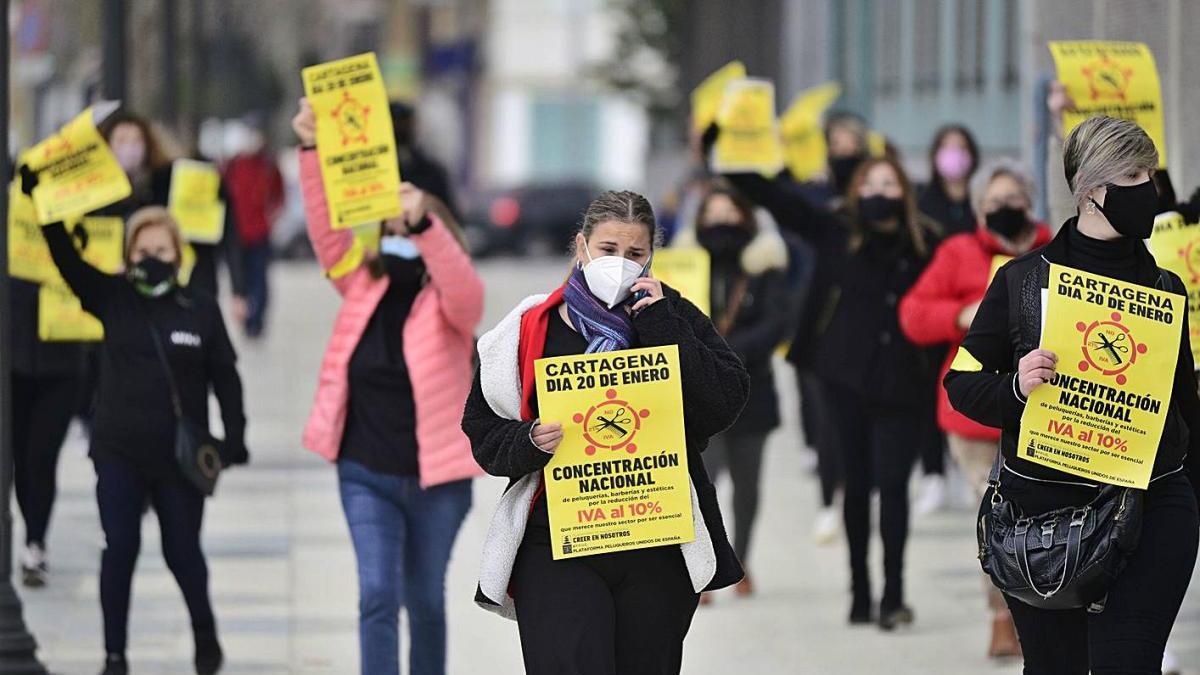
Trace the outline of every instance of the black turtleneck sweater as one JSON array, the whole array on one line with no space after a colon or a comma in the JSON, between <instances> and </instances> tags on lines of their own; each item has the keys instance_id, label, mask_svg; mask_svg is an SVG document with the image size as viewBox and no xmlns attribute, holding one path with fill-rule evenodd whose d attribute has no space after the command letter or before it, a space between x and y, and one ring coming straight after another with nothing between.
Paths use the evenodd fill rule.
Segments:
<instances>
[{"instance_id":1,"label":"black turtleneck sweater","mask_svg":"<svg viewBox=\"0 0 1200 675\"><path fill-rule=\"evenodd\" d=\"M1127 282L1150 286L1154 285L1158 277L1157 268L1145 263L1145 247L1142 242L1124 237L1108 240L1095 239L1079 231L1077 226L1066 227L1068 266L1087 272Z\"/></svg>"}]
</instances>

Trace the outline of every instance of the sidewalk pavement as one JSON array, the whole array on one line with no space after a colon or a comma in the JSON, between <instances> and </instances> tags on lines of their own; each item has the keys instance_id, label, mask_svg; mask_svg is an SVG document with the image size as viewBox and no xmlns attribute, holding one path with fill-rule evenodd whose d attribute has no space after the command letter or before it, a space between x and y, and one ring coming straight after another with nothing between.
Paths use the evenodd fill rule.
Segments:
<instances>
[{"instance_id":1,"label":"sidewalk pavement","mask_svg":"<svg viewBox=\"0 0 1200 675\"><path fill-rule=\"evenodd\" d=\"M272 270L274 305L265 342L238 345L248 407L251 465L229 471L207 509L204 536L216 613L227 657L226 674L351 674L357 672L356 578L353 554L341 510L334 468L299 447L300 434L315 386L317 368L339 301L313 265L280 263ZM697 614L685 647L685 674L888 674L1019 673L1019 664L996 665L983 658L989 626L975 553L972 509L951 510L915 521L907 558L908 597L918 617L913 630L893 634L845 625L849 600L844 544L817 548L810 537L819 493L805 466L790 367L778 366L786 424L770 438L764 470L763 501L751 559L758 595L742 600L725 591ZM39 641L41 658L54 672L72 675L97 673L103 656L97 573L102 540L94 499L94 479L81 433L74 429L60 462L60 493L50 534L51 584L43 590L22 589L27 622ZM472 601L481 543L504 480L488 477L475 483L475 504L458 538L448 576L449 673L522 673L516 625L477 608ZM161 557L156 519L147 516L130 622L130 658L135 675L191 673L191 635L182 599ZM526 294L545 290L562 278L562 263L499 260L480 263L489 296L482 332ZM1193 592L1176 627L1173 644L1191 672L1200 672L1200 606ZM871 542L875 573L881 577L877 537Z\"/></svg>"}]
</instances>

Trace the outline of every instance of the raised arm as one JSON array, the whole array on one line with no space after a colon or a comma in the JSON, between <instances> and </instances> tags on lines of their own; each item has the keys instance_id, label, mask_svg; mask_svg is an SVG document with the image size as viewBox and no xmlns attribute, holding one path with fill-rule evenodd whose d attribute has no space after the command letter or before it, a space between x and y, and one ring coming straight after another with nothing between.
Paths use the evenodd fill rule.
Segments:
<instances>
[{"instance_id":1,"label":"raised arm","mask_svg":"<svg viewBox=\"0 0 1200 675\"><path fill-rule=\"evenodd\" d=\"M463 334L473 334L482 315L484 290L482 281L473 266L469 255L451 231L451 226L444 219L451 217L449 210L434 202L432 197L405 182L401 193L406 205L406 218L418 217L427 219L428 227L410 228L410 237L420 252L430 278L430 282L440 298L441 310L447 321Z\"/></svg>"}]
</instances>

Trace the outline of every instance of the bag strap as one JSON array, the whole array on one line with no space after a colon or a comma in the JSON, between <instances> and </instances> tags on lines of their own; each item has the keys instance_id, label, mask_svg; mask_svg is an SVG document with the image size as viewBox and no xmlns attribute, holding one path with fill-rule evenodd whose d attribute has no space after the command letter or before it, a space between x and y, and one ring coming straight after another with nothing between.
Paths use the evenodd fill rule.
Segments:
<instances>
[{"instance_id":1,"label":"bag strap","mask_svg":"<svg viewBox=\"0 0 1200 675\"><path fill-rule=\"evenodd\" d=\"M732 328L741 309L748 287L748 280L746 276L742 274L737 280L731 293L729 303L726 308L724 313L717 325L718 333L723 336L727 336L729 332Z\"/></svg>"},{"instance_id":2,"label":"bag strap","mask_svg":"<svg viewBox=\"0 0 1200 675\"><path fill-rule=\"evenodd\" d=\"M173 409L177 420L183 420L183 414L180 394L164 348L160 331L143 304L139 303L147 322L156 353L164 371L168 383Z\"/></svg>"},{"instance_id":3,"label":"bag strap","mask_svg":"<svg viewBox=\"0 0 1200 675\"><path fill-rule=\"evenodd\" d=\"M1047 593L1039 589L1032 576L1028 560L1028 531L1032 520L1027 518L1018 521L1014 528L1014 534L1016 549L1016 563L1030 589L1040 597L1048 600L1062 590L1068 580L1073 579L1078 570L1082 546L1082 533L1089 507L1082 507L1073 511L1069 527L1063 573L1056 587ZM1048 524L1051 529L1042 533L1043 537L1048 536L1052 537L1054 521L1048 521L1043 528Z\"/></svg>"}]
</instances>

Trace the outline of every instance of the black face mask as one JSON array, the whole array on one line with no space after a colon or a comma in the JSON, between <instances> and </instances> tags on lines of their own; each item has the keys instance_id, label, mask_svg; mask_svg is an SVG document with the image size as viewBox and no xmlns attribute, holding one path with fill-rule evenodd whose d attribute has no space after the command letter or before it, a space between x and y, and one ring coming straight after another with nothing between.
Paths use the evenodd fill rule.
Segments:
<instances>
[{"instance_id":1,"label":"black face mask","mask_svg":"<svg viewBox=\"0 0 1200 675\"><path fill-rule=\"evenodd\" d=\"M146 257L139 262L131 265L127 272L127 277L133 284L137 292L147 297L157 298L167 294L177 284L177 269L174 264L166 262L156 257Z\"/></svg>"},{"instance_id":2,"label":"black face mask","mask_svg":"<svg viewBox=\"0 0 1200 675\"><path fill-rule=\"evenodd\" d=\"M715 261L726 262L736 261L751 240L753 235L738 223L715 223L700 228L697 232L697 240L702 247L706 249Z\"/></svg>"},{"instance_id":3,"label":"black face mask","mask_svg":"<svg viewBox=\"0 0 1200 675\"><path fill-rule=\"evenodd\" d=\"M415 295L422 287L426 270L425 264L420 258L414 259L407 259L384 254L381 258L384 269L390 281L389 291Z\"/></svg>"},{"instance_id":4,"label":"black face mask","mask_svg":"<svg viewBox=\"0 0 1200 675\"><path fill-rule=\"evenodd\" d=\"M900 217L903 213L904 205L903 200L890 198L880 195L876 195L860 199L858 205L858 212L863 222L868 224L881 222Z\"/></svg>"},{"instance_id":5,"label":"black face mask","mask_svg":"<svg viewBox=\"0 0 1200 675\"><path fill-rule=\"evenodd\" d=\"M833 183L839 194L845 191L854 172L865 158L861 155L854 155L842 157L831 157L829 160L829 166Z\"/></svg>"},{"instance_id":6,"label":"black face mask","mask_svg":"<svg viewBox=\"0 0 1200 675\"><path fill-rule=\"evenodd\" d=\"M1021 209L1005 206L987 213L985 219L987 228L1004 239L1012 241L1025 230L1028 223L1025 211Z\"/></svg>"},{"instance_id":7,"label":"black face mask","mask_svg":"<svg viewBox=\"0 0 1200 675\"><path fill-rule=\"evenodd\" d=\"M1139 184L1131 186L1106 185L1105 207L1092 200L1094 205L1105 217L1116 231L1128 239L1147 239L1151 234L1155 217L1158 212L1158 194L1151 179Z\"/></svg>"}]
</instances>

